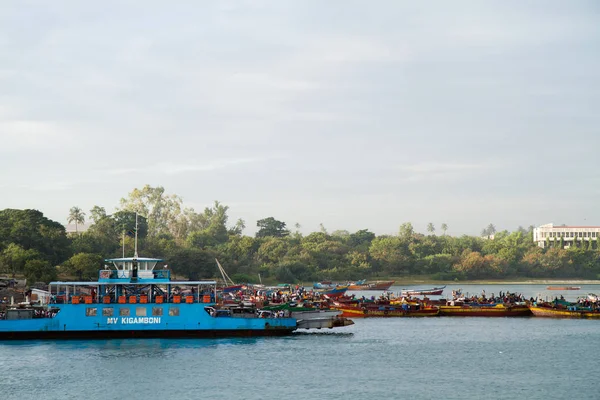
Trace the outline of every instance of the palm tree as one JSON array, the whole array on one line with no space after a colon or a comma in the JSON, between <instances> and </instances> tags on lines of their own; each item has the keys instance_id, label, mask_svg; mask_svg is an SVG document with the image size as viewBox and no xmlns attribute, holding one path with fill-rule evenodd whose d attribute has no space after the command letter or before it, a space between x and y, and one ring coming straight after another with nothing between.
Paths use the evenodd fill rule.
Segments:
<instances>
[{"instance_id":1,"label":"palm tree","mask_svg":"<svg viewBox=\"0 0 600 400\"><path fill-rule=\"evenodd\" d=\"M85 213L79 207L75 206L70 209L68 220L68 224L69 223L75 222L76 228L76 233L78 233L78 224L83 224L85 221Z\"/></svg>"},{"instance_id":2,"label":"palm tree","mask_svg":"<svg viewBox=\"0 0 600 400\"><path fill-rule=\"evenodd\" d=\"M491 236L495 234L496 230L496 228L491 222L487 227L482 230L481 235L484 237L491 238Z\"/></svg>"},{"instance_id":3,"label":"palm tree","mask_svg":"<svg viewBox=\"0 0 600 400\"><path fill-rule=\"evenodd\" d=\"M435 229L434 224L430 222L431 223L428 223L427 227L427 231L431 234L433 235L435 231Z\"/></svg>"},{"instance_id":4,"label":"palm tree","mask_svg":"<svg viewBox=\"0 0 600 400\"><path fill-rule=\"evenodd\" d=\"M441 226L442 232L443 230L443 234L445 237L446 233L447 229L448 229L448 225L446 223L442 223Z\"/></svg>"}]
</instances>

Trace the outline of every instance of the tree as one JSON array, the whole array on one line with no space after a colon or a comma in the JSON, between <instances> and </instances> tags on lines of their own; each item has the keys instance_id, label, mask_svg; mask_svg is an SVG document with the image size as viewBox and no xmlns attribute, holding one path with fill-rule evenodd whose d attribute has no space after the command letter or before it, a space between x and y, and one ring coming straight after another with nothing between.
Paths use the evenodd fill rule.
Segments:
<instances>
[{"instance_id":1,"label":"tree","mask_svg":"<svg viewBox=\"0 0 600 400\"><path fill-rule=\"evenodd\" d=\"M326 233L328 233L323 223L320 223L319 226L321 234L322 233L328 234Z\"/></svg>"},{"instance_id":2,"label":"tree","mask_svg":"<svg viewBox=\"0 0 600 400\"><path fill-rule=\"evenodd\" d=\"M66 234L64 225L44 217L42 213L36 210L27 210L5 209L0 212L0 252L12 243L16 244L26 250L34 250L42 254L41 258L47 259L54 265L62 263L69 255L69 241Z\"/></svg>"},{"instance_id":3,"label":"tree","mask_svg":"<svg viewBox=\"0 0 600 400\"><path fill-rule=\"evenodd\" d=\"M25 264L30 260L40 257L40 254L35 250L31 249L27 250L15 243L11 243L4 250L1 255L2 257L2 264L4 264L5 268L12 275L13 279L17 273L22 273L24 269Z\"/></svg>"},{"instance_id":4,"label":"tree","mask_svg":"<svg viewBox=\"0 0 600 400\"><path fill-rule=\"evenodd\" d=\"M434 234L435 230L434 224L431 222L429 223L428 223L427 227L427 231L432 235Z\"/></svg>"},{"instance_id":5,"label":"tree","mask_svg":"<svg viewBox=\"0 0 600 400\"><path fill-rule=\"evenodd\" d=\"M448 227L448 225L446 223L442 223L441 226L442 232L443 230L443 234L445 237Z\"/></svg>"},{"instance_id":6,"label":"tree","mask_svg":"<svg viewBox=\"0 0 600 400\"><path fill-rule=\"evenodd\" d=\"M408 222L404 222L400 227L399 231L399 235L402 239L407 240L411 240L414 234L414 229L412 223Z\"/></svg>"},{"instance_id":7,"label":"tree","mask_svg":"<svg viewBox=\"0 0 600 400\"><path fill-rule=\"evenodd\" d=\"M257 221L257 226L259 229L256 235L257 238L270 236L277 237L283 237L288 236L290 232L286 228L286 223L277 220L272 217L268 217Z\"/></svg>"},{"instance_id":8,"label":"tree","mask_svg":"<svg viewBox=\"0 0 600 400\"><path fill-rule=\"evenodd\" d=\"M51 265L48 261L36 259L30 260L25 263L24 272L25 277L27 281L30 286L37 282L43 282L48 283L51 281L56 280L57 276L57 271L55 267Z\"/></svg>"},{"instance_id":9,"label":"tree","mask_svg":"<svg viewBox=\"0 0 600 400\"><path fill-rule=\"evenodd\" d=\"M487 237L488 239L496 233L496 228L491 222L487 227L483 229L481 234L483 237Z\"/></svg>"},{"instance_id":10,"label":"tree","mask_svg":"<svg viewBox=\"0 0 600 400\"><path fill-rule=\"evenodd\" d=\"M239 218L236 223L235 226L229 229L229 234L233 236L242 236L243 231L246 227L245 221L241 218Z\"/></svg>"},{"instance_id":11,"label":"tree","mask_svg":"<svg viewBox=\"0 0 600 400\"><path fill-rule=\"evenodd\" d=\"M91 220L95 223L98 223L99 221L107 216L105 208L95 205L90 211L90 216Z\"/></svg>"},{"instance_id":12,"label":"tree","mask_svg":"<svg viewBox=\"0 0 600 400\"><path fill-rule=\"evenodd\" d=\"M162 233L170 233L177 237L175 228L177 225L178 219L182 213L182 201L180 197L176 195L169 195L165 194L165 190L162 186L152 187L146 184L141 190L136 188L128 196L128 198L122 198L120 207L122 211L136 212L141 216L146 217L148 222L148 236L157 236Z\"/></svg>"},{"instance_id":13,"label":"tree","mask_svg":"<svg viewBox=\"0 0 600 400\"><path fill-rule=\"evenodd\" d=\"M76 233L78 233L78 224L83 224L85 221L85 213L79 207L75 206L70 209L70 210L68 218L68 223L73 223L74 221L76 228Z\"/></svg>"},{"instance_id":14,"label":"tree","mask_svg":"<svg viewBox=\"0 0 600 400\"><path fill-rule=\"evenodd\" d=\"M98 277L98 272L102 267L102 256L96 254L84 253L78 253L71 257L64 265L68 271L76 275L79 280L91 280Z\"/></svg>"}]
</instances>

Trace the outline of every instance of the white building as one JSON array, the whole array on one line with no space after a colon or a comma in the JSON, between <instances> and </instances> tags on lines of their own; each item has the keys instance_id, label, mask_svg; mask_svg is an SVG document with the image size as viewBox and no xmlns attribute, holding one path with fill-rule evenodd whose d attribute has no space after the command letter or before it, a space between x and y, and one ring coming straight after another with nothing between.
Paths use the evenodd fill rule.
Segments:
<instances>
[{"instance_id":1,"label":"white building","mask_svg":"<svg viewBox=\"0 0 600 400\"><path fill-rule=\"evenodd\" d=\"M567 225L555 226L552 223L543 225L533 229L533 240L541 247L546 247L548 243L552 247L559 246L562 239L563 247L567 248L576 243L579 248L585 241L585 245L593 245L594 248L597 248L598 237L600 237L600 226L565 226Z\"/></svg>"}]
</instances>

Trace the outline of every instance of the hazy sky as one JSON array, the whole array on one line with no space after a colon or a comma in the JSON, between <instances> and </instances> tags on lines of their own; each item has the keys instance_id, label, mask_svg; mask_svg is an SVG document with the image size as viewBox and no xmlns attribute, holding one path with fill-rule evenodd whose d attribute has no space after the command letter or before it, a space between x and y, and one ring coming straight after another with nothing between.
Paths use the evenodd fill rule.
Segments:
<instances>
[{"instance_id":1,"label":"hazy sky","mask_svg":"<svg viewBox=\"0 0 600 400\"><path fill-rule=\"evenodd\" d=\"M381 1L284 1L2 1L0 10L0 208L37 208L50 218L66 224L69 207L76 205L86 210L97 204L111 212L132 189L149 184L181 196L185 205L200 211L217 199L230 207L230 219L245 218L251 235L257 219L272 216L293 226L297 221L305 232L316 231L322 222L328 230L368 228L378 234L396 233L401 222L409 221L423 233L428 222L449 224L449 234L477 234L492 221L499 230L544 223L600 224L600 4L596 1Z\"/></svg>"}]
</instances>

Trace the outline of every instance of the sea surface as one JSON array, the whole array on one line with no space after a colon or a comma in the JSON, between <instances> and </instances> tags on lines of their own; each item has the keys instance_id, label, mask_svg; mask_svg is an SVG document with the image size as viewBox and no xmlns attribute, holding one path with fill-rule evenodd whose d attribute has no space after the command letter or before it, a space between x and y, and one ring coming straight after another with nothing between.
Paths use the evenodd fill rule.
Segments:
<instances>
[{"instance_id":1,"label":"sea surface","mask_svg":"<svg viewBox=\"0 0 600 400\"><path fill-rule=\"evenodd\" d=\"M279 338L230 339L50 341L0 342L0 399L220 399L446 399L600 399L600 321L529 318L485 318L431 317L424 318L356 319L355 325L332 330L310 330ZM529 297L544 293L545 285L462 285L463 292L479 292L518 291ZM600 285L583 285L578 293L554 292L550 294L574 298L591 292L600 293Z\"/></svg>"}]
</instances>

